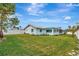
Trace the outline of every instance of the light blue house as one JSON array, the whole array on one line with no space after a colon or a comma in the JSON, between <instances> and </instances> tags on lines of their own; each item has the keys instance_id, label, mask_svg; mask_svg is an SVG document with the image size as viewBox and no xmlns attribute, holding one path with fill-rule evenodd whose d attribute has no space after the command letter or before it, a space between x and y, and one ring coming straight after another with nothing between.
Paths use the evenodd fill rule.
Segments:
<instances>
[{"instance_id":1,"label":"light blue house","mask_svg":"<svg viewBox=\"0 0 79 59\"><path fill-rule=\"evenodd\" d=\"M53 28L41 27L36 27L32 25L29 25L25 27L24 30L26 34L27 34L40 35L55 35L64 34L64 31L60 28Z\"/></svg>"}]
</instances>

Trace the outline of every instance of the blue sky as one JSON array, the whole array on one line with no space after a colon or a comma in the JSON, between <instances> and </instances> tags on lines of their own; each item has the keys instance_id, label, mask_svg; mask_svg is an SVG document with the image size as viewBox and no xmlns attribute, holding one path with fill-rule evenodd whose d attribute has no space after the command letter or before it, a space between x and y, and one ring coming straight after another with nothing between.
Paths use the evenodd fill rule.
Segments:
<instances>
[{"instance_id":1,"label":"blue sky","mask_svg":"<svg viewBox=\"0 0 79 59\"><path fill-rule=\"evenodd\" d=\"M16 11L15 15L17 16L20 21L19 25L17 26L22 26L23 29L25 27L29 24L31 24L35 26L41 26L45 27L43 26L48 27L62 27L64 29L68 27L69 25L73 25L77 23L78 21L79 23L79 4L74 4L76 3L72 4L66 3L67 4L63 3L56 3L58 4L54 3L17 3L16 6Z\"/></svg>"}]
</instances>

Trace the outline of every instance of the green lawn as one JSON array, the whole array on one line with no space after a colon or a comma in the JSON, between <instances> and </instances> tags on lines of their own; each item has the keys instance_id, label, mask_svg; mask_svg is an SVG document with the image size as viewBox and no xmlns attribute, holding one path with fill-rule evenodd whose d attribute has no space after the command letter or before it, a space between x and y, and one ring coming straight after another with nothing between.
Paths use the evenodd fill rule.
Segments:
<instances>
[{"instance_id":1,"label":"green lawn","mask_svg":"<svg viewBox=\"0 0 79 59\"><path fill-rule=\"evenodd\" d=\"M64 55L69 55L68 52L69 54L72 50L76 50L77 48L76 49L77 41L77 40L74 36L66 35L51 36L36 36L24 34L22 35L9 35L5 36L6 38L7 39L2 42L0 42L0 55L2 55L3 57L3 55L18 56L23 56L21 55L25 56L29 56L27 55L33 56L31 55L38 56L43 56L41 55L46 56L64 56L62 55L66 56Z\"/></svg>"}]
</instances>

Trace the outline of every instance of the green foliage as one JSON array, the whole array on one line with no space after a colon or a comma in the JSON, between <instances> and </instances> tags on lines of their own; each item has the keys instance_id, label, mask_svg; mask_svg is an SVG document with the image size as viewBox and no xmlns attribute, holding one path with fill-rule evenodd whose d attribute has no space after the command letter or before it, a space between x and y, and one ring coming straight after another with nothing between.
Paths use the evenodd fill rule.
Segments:
<instances>
[{"instance_id":1,"label":"green foliage","mask_svg":"<svg viewBox=\"0 0 79 59\"><path fill-rule=\"evenodd\" d=\"M1 3L0 6L0 14L11 14L15 13L15 4L11 3Z\"/></svg>"},{"instance_id":2,"label":"green foliage","mask_svg":"<svg viewBox=\"0 0 79 59\"><path fill-rule=\"evenodd\" d=\"M13 17L10 21L12 22L12 24L14 27L19 24L20 21L19 21L17 17L14 18Z\"/></svg>"},{"instance_id":3,"label":"green foliage","mask_svg":"<svg viewBox=\"0 0 79 59\"><path fill-rule=\"evenodd\" d=\"M17 17L13 18L10 18L8 17L15 14L15 4L13 3L8 3L4 4L6 3L1 3L0 6L0 31L5 30L3 31L7 31L7 30L9 27L14 25L14 26L19 24L19 21Z\"/></svg>"}]
</instances>

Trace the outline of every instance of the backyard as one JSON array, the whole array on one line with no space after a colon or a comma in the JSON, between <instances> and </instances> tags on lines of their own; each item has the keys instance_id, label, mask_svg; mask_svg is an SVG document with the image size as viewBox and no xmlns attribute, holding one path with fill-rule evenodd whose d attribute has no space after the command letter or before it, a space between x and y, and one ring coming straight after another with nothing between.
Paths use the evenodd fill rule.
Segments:
<instances>
[{"instance_id":1,"label":"backyard","mask_svg":"<svg viewBox=\"0 0 79 59\"><path fill-rule=\"evenodd\" d=\"M25 34L20 34L16 35L7 35L5 36L6 40L4 40L1 42L0 43L0 55L2 56L6 55L4 56L8 55L6 56L67 56L71 55L71 52L74 51L79 50L76 48L77 44L77 40L78 41L75 36L69 35L61 35L55 36L57 35L53 36L37 36ZM75 53L74 55L76 55Z\"/></svg>"}]
</instances>

